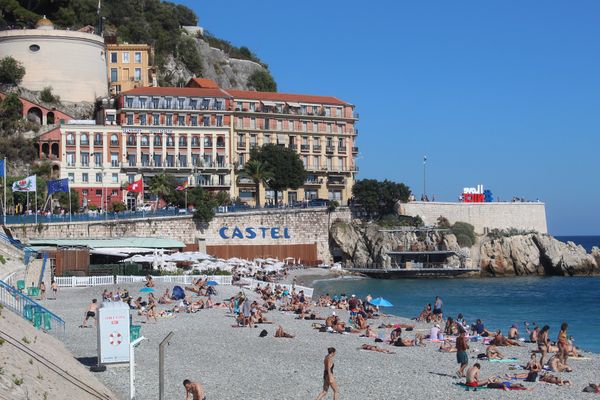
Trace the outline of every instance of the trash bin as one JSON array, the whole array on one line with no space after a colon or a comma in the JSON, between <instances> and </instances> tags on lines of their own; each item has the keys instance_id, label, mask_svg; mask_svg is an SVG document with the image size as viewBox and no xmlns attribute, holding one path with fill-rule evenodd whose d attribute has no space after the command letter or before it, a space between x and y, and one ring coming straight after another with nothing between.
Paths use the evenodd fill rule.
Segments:
<instances>
[{"instance_id":1,"label":"trash bin","mask_svg":"<svg viewBox=\"0 0 600 400\"><path fill-rule=\"evenodd\" d=\"M130 325L130 340L133 341L140 337L140 333L141 325Z\"/></svg>"},{"instance_id":2,"label":"trash bin","mask_svg":"<svg viewBox=\"0 0 600 400\"><path fill-rule=\"evenodd\" d=\"M24 318L25 318L30 321L33 321L33 306L30 304L26 304L25 306L24 304L23 310Z\"/></svg>"},{"instance_id":3,"label":"trash bin","mask_svg":"<svg viewBox=\"0 0 600 400\"><path fill-rule=\"evenodd\" d=\"M37 307L33 307L33 324L35 328L40 329L42 325L42 313L40 308L36 306Z\"/></svg>"},{"instance_id":4,"label":"trash bin","mask_svg":"<svg viewBox=\"0 0 600 400\"><path fill-rule=\"evenodd\" d=\"M28 296L32 297L36 297L39 296L39 292L40 292L39 288L35 287L28 287L27 290Z\"/></svg>"},{"instance_id":5,"label":"trash bin","mask_svg":"<svg viewBox=\"0 0 600 400\"><path fill-rule=\"evenodd\" d=\"M17 280L17 288L20 292L21 291L25 290L25 281L23 280Z\"/></svg>"},{"instance_id":6,"label":"trash bin","mask_svg":"<svg viewBox=\"0 0 600 400\"><path fill-rule=\"evenodd\" d=\"M45 331L47 331L51 330L51 317L50 313L46 312L44 312L42 313L43 317L43 326Z\"/></svg>"}]
</instances>

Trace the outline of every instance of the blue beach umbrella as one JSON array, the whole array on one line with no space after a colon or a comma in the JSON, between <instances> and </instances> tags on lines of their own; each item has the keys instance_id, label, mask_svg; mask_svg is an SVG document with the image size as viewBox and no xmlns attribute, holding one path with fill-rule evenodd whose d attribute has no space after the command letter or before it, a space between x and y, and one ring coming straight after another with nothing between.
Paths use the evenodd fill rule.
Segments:
<instances>
[{"instance_id":1,"label":"blue beach umbrella","mask_svg":"<svg viewBox=\"0 0 600 400\"><path fill-rule=\"evenodd\" d=\"M208 281L207 284L209 286L214 286L219 285L219 283L215 281Z\"/></svg>"},{"instance_id":2,"label":"blue beach umbrella","mask_svg":"<svg viewBox=\"0 0 600 400\"><path fill-rule=\"evenodd\" d=\"M380 307L391 307L394 305L391 303L387 300L381 297L379 297L370 301L370 304Z\"/></svg>"},{"instance_id":3,"label":"blue beach umbrella","mask_svg":"<svg viewBox=\"0 0 600 400\"><path fill-rule=\"evenodd\" d=\"M150 293L155 291L154 288L149 287L145 287L141 289L138 291L141 293Z\"/></svg>"}]
</instances>

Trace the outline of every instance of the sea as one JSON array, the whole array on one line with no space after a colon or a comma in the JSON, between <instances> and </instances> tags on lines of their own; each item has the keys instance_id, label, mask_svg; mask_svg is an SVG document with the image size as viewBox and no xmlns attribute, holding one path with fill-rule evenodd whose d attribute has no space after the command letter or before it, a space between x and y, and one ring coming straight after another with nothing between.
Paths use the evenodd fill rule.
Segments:
<instances>
[{"instance_id":1,"label":"sea","mask_svg":"<svg viewBox=\"0 0 600 400\"><path fill-rule=\"evenodd\" d=\"M480 317L488 329L501 329L505 334L512 324L516 324L522 334L525 332L524 324L550 325L551 340L555 340L562 322L569 323L568 333L574 337L575 345L585 350L600 354L600 277L520 277L516 278L411 279L386 280L365 278L361 279L352 278L325 280L314 282L315 296L327 293L336 294L356 295L362 298L369 294L375 297L383 297L392 303L393 307L386 309L387 313L409 318L417 317L427 303L433 304L435 296L440 296L444 303L444 316L455 316L461 312L470 324ZM600 236L571 236L556 238L563 241L569 240L581 245L589 251L594 246L600 247Z\"/></svg>"}]
</instances>

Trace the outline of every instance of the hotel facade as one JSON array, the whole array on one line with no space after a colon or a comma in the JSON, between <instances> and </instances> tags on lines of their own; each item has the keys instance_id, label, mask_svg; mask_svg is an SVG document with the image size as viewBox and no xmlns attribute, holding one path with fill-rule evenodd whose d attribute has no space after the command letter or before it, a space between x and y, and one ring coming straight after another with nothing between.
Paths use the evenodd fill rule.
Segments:
<instances>
[{"instance_id":1,"label":"hotel facade","mask_svg":"<svg viewBox=\"0 0 600 400\"><path fill-rule=\"evenodd\" d=\"M151 177L161 173L173 174L180 182L187 181L190 186L199 186L211 191L226 191L229 195L251 205L255 202L255 184L240 175L252 149L270 143L290 148L298 153L308 173L303 187L280 192L278 197L283 204L315 199L328 199L347 204L357 171L356 118L353 105L332 97L221 89L209 79L192 79L186 87L140 87L123 92L117 97L116 110L107 110L107 115L114 115L115 124L97 125L83 124L79 121L68 121L39 138L40 158L52 158L55 175L69 179L73 188L79 192L82 206L93 205L103 208L115 201L125 201L130 208L144 201L138 194L124 191L126 184L142 178L147 192ZM267 189L261 197L267 204L274 201L274 192ZM45 154L43 149L53 149L59 146L59 154Z\"/></svg>"}]
</instances>

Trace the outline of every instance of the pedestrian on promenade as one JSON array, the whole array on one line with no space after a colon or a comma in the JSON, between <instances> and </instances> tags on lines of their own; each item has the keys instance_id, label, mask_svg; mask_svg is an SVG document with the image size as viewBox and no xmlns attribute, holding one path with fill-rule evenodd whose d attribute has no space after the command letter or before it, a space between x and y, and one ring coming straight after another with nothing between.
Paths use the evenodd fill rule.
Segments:
<instances>
[{"instance_id":1,"label":"pedestrian on promenade","mask_svg":"<svg viewBox=\"0 0 600 400\"><path fill-rule=\"evenodd\" d=\"M316 399L316 400L320 400L324 399L327 395L329 388L331 388L333 392L333 400L338 400L338 387L333 374L334 364L333 359L335 355L336 351L334 347L328 347L328 353L324 360L323 387L323 389Z\"/></svg>"}]
</instances>

